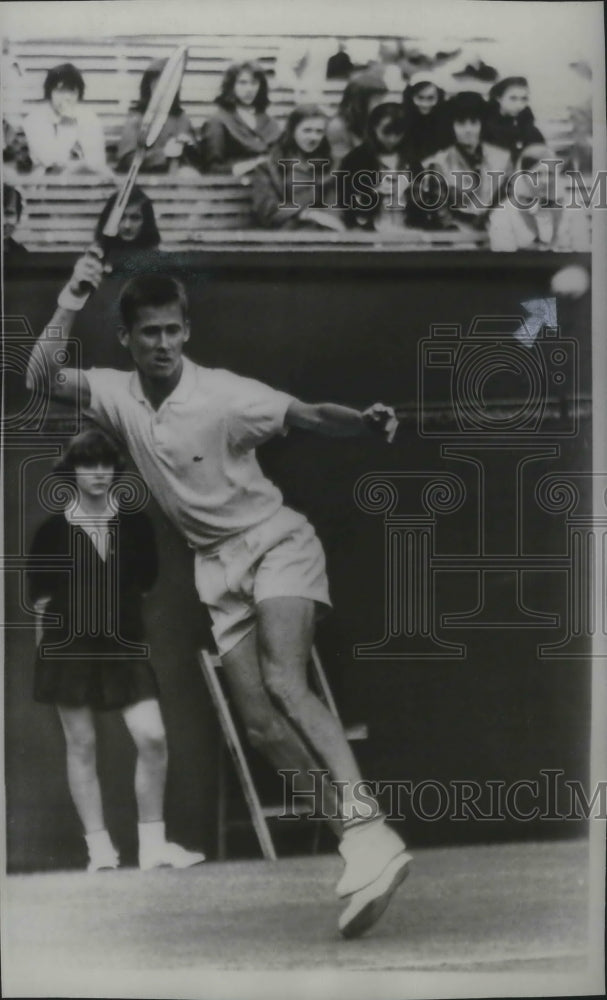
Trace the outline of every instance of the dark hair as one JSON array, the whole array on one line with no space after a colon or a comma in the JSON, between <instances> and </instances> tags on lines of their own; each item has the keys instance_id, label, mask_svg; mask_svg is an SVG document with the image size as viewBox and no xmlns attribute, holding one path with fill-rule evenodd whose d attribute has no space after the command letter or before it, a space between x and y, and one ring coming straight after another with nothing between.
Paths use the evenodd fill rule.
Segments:
<instances>
[{"instance_id":1,"label":"dark hair","mask_svg":"<svg viewBox=\"0 0 607 1000\"><path fill-rule=\"evenodd\" d=\"M187 295L183 284L178 280L167 275L159 274L140 274L129 280L122 290L119 301L120 312L124 324L127 329L131 329L137 318L139 308L166 306L177 302L181 308L183 319L187 321L189 313Z\"/></svg>"},{"instance_id":2,"label":"dark hair","mask_svg":"<svg viewBox=\"0 0 607 1000\"><path fill-rule=\"evenodd\" d=\"M12 201L16 202L16 208L18 217L21 218L23 207L23 199L20 191L12 185L3 183L3 210L5 211L10 208Z\"/></svg>"},{"instance_id":3,"label":"dark hair","mask_svg":"<svg viewBox=\"0 0 607 1000\"><path fill-rule=\"evenodd\" d=\"M352 77L344 89L338 112L348 128L361 139L365 134L370 100L373 96L379 96L387 93L388 89L383 77L379 73L368 72Z\"/></svg>"},{"instance_id":4,"label":"dark hair","mask_svg":"<svg viewBox=\"0 0 607 1000\"><path fill-rule=\"evenodd\" d=\"M269 105L268 83L266 75L260 64L254 61L244 61L230 66L226 71L223 78L219 95L215 98L215 103L226 110L233 111L237 106L237 101L234 94L234 87L237 79L241 72L248 71L258 83L258 90L252 105L257 112L263 112Z\"/></svg>"},{"instance_id":5,"label":"dark hair","mask_svg":"<svg viewBox=\"0 0 607 1000\"><path fill-rule=\"evenodd\" d=\"M322 118L326 123L327 119L326 113L316 104L309 103L296 106L289 115L283 133L273 148L272 156L275 161L281 159L290 158L301 159L301 151L296 144L294 136L295 131L301 122L310 118ZM331 160L331 150L326 134L321 140L318 147L309 156L315 160Z\"/></svg>"},{"instance_id":6,"label":"dark hair","mask_svg":"<svg viewBox=\"0 0 607 1000\"><path fill-rule=\"evenodd\" d=\"M504 78L493 85L489 92L489 97L491 101L497 102L500 97L509 89L513 87L525 88L529 88L528 80L522 76L512 76Z\"/></svg>"},{"instance_id":7,"label":"dark hair","mask_svg":"<svg viewBox=\"0 0 607 1000\"><path fill-rule=\"evenodd\" d=\"M481 95L474 91L464 91L456 94L446 102L444 111L447 121L451 124L468 120L477 120L483 123L487 117L488 107L487 103Z\"/></svg>"},{"instance_id":8,"label":"dark hair","mask_svg":"<svg viewBox=\"0 0 607 1000\"><path fill-rule=\"evenodd\" d=\"M124 248L124 249L150 249L157 248L160 242L160 237L155 218L153 203L139 187L134 186L130 195L127 207L134 205L141 205L143 219L141 231L137 239L127 243L120 237L103 237L103 228L115 204L119 191L110 197L103 208L96 225L95 238L104 245L105 250Z\"/></svg>"},{"instance_id":9,"label":"dark hair","mask_svg":"<svg viewBox=\"0 0 607 1000\"><path fill-rule=\"evenodd\" d=\"M85 86L83 77L79 70L71 63L66 63L55 67L48 71L44 84L44 96L45 100L49 100L53 91L60 85L67 89L77 91L79 100L82 100L84 94Z\"/></svg>"},{"instance_id":10,"label":"dark hair","mask_svg":"<svg viewBox=\"0 0 607 1000\"><path fill-rule=\"evenodd\" d=\"M401 104L394 102L385 102L372 109L368 116L367 125L367 134L370 141L375 143L375 131L381 122L388 121L390 126L389 131L396 133L401 133L404 137L406 133L406 119L404 110Z\"/></svg>"},{"instance_id":11,"label":"dark hair","mask_svg":"<svg viewBox=\"0 0 607 1000\"><path fill-rule=\"evenodd\" d=\"M422 90L430 86L436 89L438 97L437 103L430 113L432 115L439 109L444 100L444 90L440 87L431 79L420 80L412 85L410 84L404 89L402 98L404 107L408 118L419 116L421 117L421 113L414 103L413 98Z\"/></svg>"},{"instance_id":12,"label":"dark hair","mask_svg":"<svg viewBox=\"0 0 607 1000\"><path fill-rule=\"evenodd\" d=\"M84 430L71 439L68 443L62 457L55 467L53 474L67 482L75 483L75 466L92 466L101 463L113 466L116 475L125 471L126 465L123 454L111 439L103 432L95 428L90 428Z\"/></svg>"},{"instance_id":13,"label":"dark hair","mask_svg":"<svg viewBox=\"0 0 607 1000\"><path fill-rule=\"evenodd\" d=\"M153 84L160 77L168 59L159 59L151 62L144 72L141 79L140 84L139 100L134 105L133 110L143 114L147 110L152 94ZM172 103L169 114L176 117L182 113L182 109L180 101L180 95L179 90Z\"/></svg>"}]
</instances>

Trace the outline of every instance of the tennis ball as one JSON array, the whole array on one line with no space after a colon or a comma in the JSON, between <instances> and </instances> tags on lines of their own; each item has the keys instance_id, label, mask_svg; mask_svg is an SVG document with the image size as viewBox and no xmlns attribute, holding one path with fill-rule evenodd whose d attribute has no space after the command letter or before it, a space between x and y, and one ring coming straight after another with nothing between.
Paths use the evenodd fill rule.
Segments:
<instances>
[{"instance_id":1,"label":"tennis ball","mask_svg":"<svg viewBox=\"0 0 607 1000\"><path fill-rule=\"evenodd\" d=\"M584 268L578 265L571 265L561 269L554 274L551 280L551 290L556 295L573 298L578 298L584 294L588 289L590 284L590 277L588 271Z\"/></svg>"}]
</instances>

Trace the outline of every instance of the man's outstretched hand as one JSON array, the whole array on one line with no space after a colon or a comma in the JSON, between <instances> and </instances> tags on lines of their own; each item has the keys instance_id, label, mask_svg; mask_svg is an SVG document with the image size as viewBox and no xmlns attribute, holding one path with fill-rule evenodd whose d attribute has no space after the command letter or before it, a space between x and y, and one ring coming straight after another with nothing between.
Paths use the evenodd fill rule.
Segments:
<instances>
[{"instance_id":1,"label":"man's outstretched hand","mask_svg":"<svg viewBox=\"0 0 607 1000\"><path fill-rule=\"evenodd\" d=\"M388 443L392 442L399 425L394 409L381 403L375 403L362 412L363 419L366 425L373 431L381 434Z\"/></svg>"}]
</instances>

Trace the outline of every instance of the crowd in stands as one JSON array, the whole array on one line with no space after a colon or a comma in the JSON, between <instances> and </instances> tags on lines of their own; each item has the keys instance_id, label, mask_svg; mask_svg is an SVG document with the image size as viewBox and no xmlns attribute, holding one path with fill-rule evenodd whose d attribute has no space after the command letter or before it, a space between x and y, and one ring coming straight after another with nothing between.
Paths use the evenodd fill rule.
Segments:
<instances>
[{"instance_id":1,"label":"crowd in stands","mask_svg":"<svg viewBox=\"0 0 607 1000\"><path fill-rule=\"evenodd\" d=\"M268 76L256 61L237 62L225 72L216 100L216 110L196 131L177 94L160 134L145 155L141 173L168 174L176 179L211 174L230 175L250 187L253 227L271 230L395 231L424 230L483 234L496 251L536 246L558 249L587 249L588 219L563 205L562 165L535 122L527 79L517 75L494 80L485 97L476 88L447 94L430 69L417 70L404 79L391 48L380 53L384 62L356 72L343 39L326 66L326 78L345 80L338 111L330 116L316 103L298 103L284 123L273 115ZM155 59L142 74L138 98L123 125L114 162L108 164L101 120L86 104L84 76L70 62L51 68L46 75L41 102L25 117L22 131L3 121L4 159L16 176L30 172L47 175L91 173L118 182L133 160L143 118L165 62ZM160 240L150 199L136 187L111 249L157 249ZM5 254L16 254L12 233L24 206L18 190L4 186ZM591 139L579 125L578 155L563 167L591 168ZM509 180L520 170L534 170L538 178L521 186L514 203L509 197ZM98 238L112 206L108 202L98 225ZM484 63L479 75L492 76Z\"/></svg>"}]
</instances>

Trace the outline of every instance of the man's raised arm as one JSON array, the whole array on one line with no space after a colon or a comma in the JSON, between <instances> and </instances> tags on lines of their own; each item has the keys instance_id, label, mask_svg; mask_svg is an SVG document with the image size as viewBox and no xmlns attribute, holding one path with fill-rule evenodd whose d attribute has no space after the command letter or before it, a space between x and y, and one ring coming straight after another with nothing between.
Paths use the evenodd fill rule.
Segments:
<instances>
[{"instance_id":1,"label":"man's raised arm","mask_svg":"<svg viewBox=\"0 0 607 1000\"><path fill-rule=\"evenodd\" d=\"M66 403L80 402L85 408L90 401L90 392L86 374L77 369L66 367L67 353L63 345L68 339L77 314L86 301L91 290L99 287L104 271L101 255L92 250L77 260L71 278L59 295L57 307L51 319L32 349L26 375L26 387L32 391Z\"/></svg>"}]
</instances>

